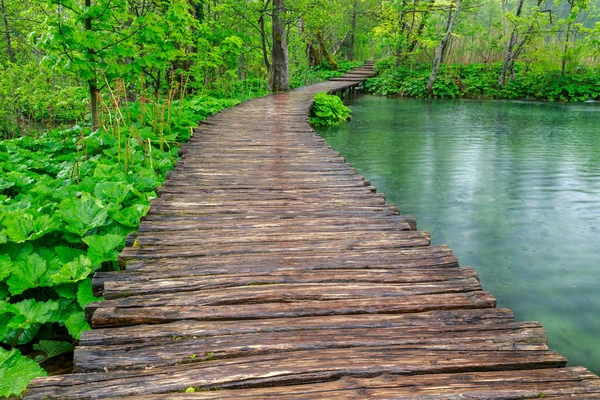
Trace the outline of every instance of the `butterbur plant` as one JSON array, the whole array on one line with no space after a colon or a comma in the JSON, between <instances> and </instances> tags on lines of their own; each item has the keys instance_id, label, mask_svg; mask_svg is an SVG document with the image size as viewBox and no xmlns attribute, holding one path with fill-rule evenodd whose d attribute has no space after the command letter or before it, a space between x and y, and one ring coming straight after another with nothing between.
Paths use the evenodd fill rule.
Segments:
<instances>
[{"instance_id":1,"label":"butterbur plant","mask_svg":"<svg viewBox=\"0 0 600 400\"><path fill-rule=\"evenodd\" d=\"M324 93L318 93L314 99L314 103L312 107L309 119L310 123L315 126L336 126L345 121L349 120L351 117L351 110L343 104L342 100L337 96Z\"/></svg>"},{"instance_id":2,"label":"butterbur plant","mask_svg":"<svg viewBox=\"0 0 600 400\"><path fill-rule=\"evenodd\" d=\"M204 118L239 101L232 99L225 100L202 96L189 99L181 99L154 105L131 103L124 109L117 109L118 100L112 109L107 109L103 128L93 131L86 127L75 126L71 129L50 131L36 138L25 137L0 141L0 397L20 394L32 379L46 374L45 369L57 357L72 351L73 345L83 332L90 329L83 310L89 303L101 300L93 295L91 277L95 271L118 269L117 258L129 233L136 230L142 217L148 212L150 200L156 196L155 191L176 161L179 144L189 139L191 128ZM182 108L178 102L186 102Z\"/></svg>"}]
</instances>

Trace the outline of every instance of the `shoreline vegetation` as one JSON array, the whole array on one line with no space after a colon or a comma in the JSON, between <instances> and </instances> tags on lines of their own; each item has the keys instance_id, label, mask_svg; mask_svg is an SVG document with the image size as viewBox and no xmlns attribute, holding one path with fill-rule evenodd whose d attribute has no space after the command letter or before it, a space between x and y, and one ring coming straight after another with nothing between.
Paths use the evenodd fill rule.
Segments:
<instances>
[{"instance_id":1,"label":"shoreline vegetation","mask_svg":"<svg viewBox=\"0 0 600 400\"><path fill-rule=\"evenodd\" d=\"M572 102L600 101L600 69L590 69L582 68L570 75L562 75L560 70L538 71L530 71L524 63L515 63L515 75L505 86L498 83L502 68L502 63L484 64L450 64L442 66L433 85L431 94L427 94L427 83L430 72L427 64L395 67L392 59L376 63L377 76L368 79L365 84L365 89L368 93L386 96L451 99L461 98L470 99L509 99Z\"/></svg>"},{"instance_id":2,"label":"shoreline vegetation","mask_svg":"<svg viewBox=\"0 0 600 400\"><path fill-rule=\"evenodd\" d=\"M44 0L0 1L0 260L0 397L20 394L35 376L68 372L79 335L89 327L82 309L93 300L90 278L95 271L117 269L116 261L127 234L136 230L164 176L178 160L178 150L201 120L240 101L336 77L368 60L378 61L379 76L364 85L370 93L422 97L535 98L558 101L599 100L600 0L449 0L158 0ZM343 121L350 116L341 102L323 95L312 114Z\"/></svg>"}]
</instances>

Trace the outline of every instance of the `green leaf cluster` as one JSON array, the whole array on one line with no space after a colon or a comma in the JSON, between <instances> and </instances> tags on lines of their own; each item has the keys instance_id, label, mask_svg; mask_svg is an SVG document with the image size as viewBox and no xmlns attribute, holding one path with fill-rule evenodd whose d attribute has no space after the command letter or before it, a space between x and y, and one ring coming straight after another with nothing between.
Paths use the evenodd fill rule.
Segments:
<instances>
[{"instance_id":1,"label":"green leaf cluster","mask_svg":"<svg viewBox=\"0 0 600 400\"><path fill-rule=\"evenodd\" d=\"M351 110L343 104L343 101L337 96L324 93L318 93L315 97L314 103L312 107L309 119L310 123L315 126L336 126L345 121L349 120L351 117Z\"/></svg>"},{"instance_id":2,"label":"green leaf cluster","mask_svg":"<svg viewBox=\"0 0 600 400\"><path fill-rule=\"evenodd\" d=\"M516 63L515 77L504 86L498 84L502 63L493 64L474 64L462 65L458 64L442 65L433 88L433 95L437 98L512 99L532 99L550 101L581 102L600 99L600 71L591 69L582 69L574 74L564 75L559 71L529 71L524 64ZM395 68L387 62L378 63L379 76L368 80L365 84L366 90L374 94L423 98L427 95L426 86L430 71L428 66L424 64Z\"/></svg>"}]
</instances>

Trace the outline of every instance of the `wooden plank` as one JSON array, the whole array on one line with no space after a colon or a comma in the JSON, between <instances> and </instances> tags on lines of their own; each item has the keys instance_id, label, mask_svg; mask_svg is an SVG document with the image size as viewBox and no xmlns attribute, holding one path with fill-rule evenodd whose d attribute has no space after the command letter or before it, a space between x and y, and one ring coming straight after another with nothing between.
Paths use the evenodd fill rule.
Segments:
<instances>
[{"instance_id":1,"label":"wooden plank","mask_svg":"<svg viewBox=\"0 0 600 400\"><path fill-rule=\"evenodd\" d=\"M151 246L125 248L120 255L120 259L151 259L167 257L202 257L212 255L227 255L232 254L302 252L362 250L395 249L413 247L428 246L430 242L429 234L421 232L414 232L413 238L409 236L404 239L392 239L388 238L374 239L349 239L327 240L285 241L273 242L267 241L261 242L260 247L253 243L238 243L234 242L205 244L195 241L191 244L185 243L179 246Z\"/></svg>"},{"instance_id":2,"label":"wooden plank","mask_svg":"<svg viewBox=\"0 0 600 400\"><path fill-rule=\"evenodd\" d=\"M364 328L372 328L433 329L443 330L463 326L467 327L473 325L480 326L506 324L514 322L514 317L511 311L507 309L466 309L462 310L450 310L403 314L390 314L336 315L323 317L280 318L253 320L207 321L178 321L161 325L158 330L154 325L142 325L123 327L99 329L83 332L79 343L83 346L95 346L118 345L136 343L154 343L189 337L206 337L252 333L269 332L291 332L301 330L309 330L332 329L342 330Z\"/></svg>"},{"instance_id":3,"label":"wooden plank","mask_svg":"<svg viewBox=\"0 0 600 400\"><path fill-rule=\"evenodd\" d=\"M348 249L341 254L335 250L284 252L278 253L208 254L200 258L160 256L156 258L135 259L121 257L122 264L126 265L127 271L164 271L168 269L177 269L186 268L203 271L205 275L237 272L268 271L287 269L376 269L384 267L388 269L429 268L454 268L458 266L458 262L456 258L450 251L443 248L430 251L429 247L422 248L395 249L378 249L360 250Z\"/></svg>"},{"instance_id":4,"label":"wooden plank","mask_svg":"<svg viewBox=\"0 0 600 400\"><path fill-rule=\"evenodd\" d=\"M110 360L111 370L124 369L139 369L202 362L207 360L242 357L264 354L305 350L320 351L324 349L343 348L393 346L410 350L420 349L427 350L479 351L548 350L545 329L539 323L512 323L514 324L448 327L442 329L408 329L404 327L376 328L372 327L347 330L329 329L274 332L206 337L197 337L189 336L178 338L171 337L169 342L160 342L151 345L147 343L139 344L85 347L80 345L75 351L76 372L102 371L106 365L106 359Z\"/></svg>"},{"instance_id":5,"label":"wooden plank","mask_svg":"<svg viewBox=\"0 0 600 400\"><path fill-rule=\"evenodd\" d=\"M489 292L482 291L445 294L435 294L419 296L375 297L343 299L343 300L283 302L269 303L197 306L191 305L182 306L176 305L176 300L169 302L165 305L135 307L131 308L119 307L109 307L101 303L91 303L86 309L88 316L93 313L91 320L93 327L124 326L142 324L161 324L181 320L230 320L276 318L290 318L308 316L328 316L332 315L414 313L435 310L451 310L495 307L496 301ZM133 301L134 297L125 299Z\"/></svg>"},{"instance_id":6,"label":"wooden plank","mask_svg":"<svg viewBox=\"0 0 600 400\"><path fill-rule=\"evenodd\" d=\"M107 300L97 303L92 303L89 307L94 310L100 303L104 307L127 307L160 306L220 305L277 302L311 301L315 300L325 301L355 298L413 296L434 294L471 292L481 290L480 282L474 278L459 279L433 282L389 283L341 282L333 285L329 282L323 283L301 283L297 282L287 283L232 286L225 290L218 288L193 290L189 293L178 291L156 294L129 296L125 298Z\"/></svg>"},{"instance_id":7,"label":"wooden plank","mask_svg":"<svg viewBox=\"0 0 600 400\"><path fill-rule=\"evenodd\" d=\"M93 399L123 396L159 394L185 390L189 387L212 387L231 388L277 386L328 381L342 376L359 377L371 377L383 374L405 375L486 371L510 369L553 368L565 366L566 360L554 352L522 351L472 352L408 350L391 346L344 349L329 349L317 351L302 351L254 356L140 370L77 374L39 378L33 381L24 399L45 399L49 397L57 399L86 398Z\"/></svg>"},{"instance_id":8,"label":"wooden plank","mask_svg":"<svg viewBox=\"0 0 600 400\"><path fill-rule=\"evenodd\" d=\"M511 371L424 375L413 376L383 375L372 378L362 378L346 377L330 382L290 386L235 390L201 391L197 393L175 393L129 398L133 400L149 399L182 400L220 399L225 400L250 399L260 400L273 399L283 400L292 399L350 399L354 400L399 398L406 399L442 399L446 400L473 399L486 399L509 400L549 398L559 400L589 398L600 398L600 379L584 368L573 368Z\"/></svg>"},{"instance_id":9,"label":"wooden plank","mask_svg":"<svg viewBox=\"0 0 600 400\"><path fill-rule=\"evenodd\" d=\"M256 271L236 274L203 275L201 271L184 269L178 271L172 270L165 272L152 273L114 272L96 274L93 280L94 287L103 287L103 294L106 299L121 297L126 293L130 295L137 295L189 291L257 285L325 283L394 283L398 284L436 282L454 280L477 279L477 275L472 268L442 268L438 269L404 269L400 274L397 270L389 269L351 270L344 271L341 275L338 270L276 270L268 272L260 272Z\"/></svg>"}]
</instances>

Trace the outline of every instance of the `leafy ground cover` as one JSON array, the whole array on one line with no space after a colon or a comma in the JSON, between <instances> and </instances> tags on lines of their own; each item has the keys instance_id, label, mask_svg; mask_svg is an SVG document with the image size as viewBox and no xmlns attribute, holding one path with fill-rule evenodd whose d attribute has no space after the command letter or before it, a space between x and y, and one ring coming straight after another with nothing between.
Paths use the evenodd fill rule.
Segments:
<instances>
[{"instance_id":1,"label":"leafy ground cover","mask_svg":"<svg viewBox=\"0 0 600 400\"><path fill-rule=\"evenodd\" d=\"M325 93L318 93L315 97L315 99L309 118L310 123L315 126L336 126L351 118L351 111L338 96Z\"/></svg>"},{"instance_id":2,"label":"leafy ground cover","mask_svg":"<svg viewBox=\"0 0 600 400\"><path fill-rule=\"evenodd\" d=\"M433 96L437 98L515 99L533 99L551 101L576 101L600 100L600 71L581 68L577 73L562 76L560 71L545 70L541 71L530 71L525 64L517 63L514 79L508 81L506 86L498 84L502 64L473 64L465 65L455 64L443 65L433 88ZM368 80L365 85L366 89L373 94L427 98L426 86L430 71L428 66L420 64L395 68L390 61L384 61L377 64L379 76Z\"/></svg>"}]
</instances>

